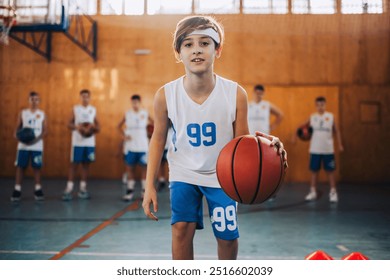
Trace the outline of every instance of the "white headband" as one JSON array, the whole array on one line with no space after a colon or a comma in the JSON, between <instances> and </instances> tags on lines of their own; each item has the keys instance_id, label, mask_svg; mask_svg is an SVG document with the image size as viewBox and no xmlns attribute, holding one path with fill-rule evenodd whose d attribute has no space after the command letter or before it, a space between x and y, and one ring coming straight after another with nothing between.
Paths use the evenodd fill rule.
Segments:
<instances>
[{"instance_id":1,"label":"white headband","mask_svg":"<svg viewBox=\"0 0 390 280\"><path fill-rule=\"evenodd\" d=\"M217 31L216 31L212 28L209 28L205 29L198 29L189 34L188 36L195 35L203 35L207 36L211 38L218 44L220 43L220 37Z\"/></svg>"}]
</instances>

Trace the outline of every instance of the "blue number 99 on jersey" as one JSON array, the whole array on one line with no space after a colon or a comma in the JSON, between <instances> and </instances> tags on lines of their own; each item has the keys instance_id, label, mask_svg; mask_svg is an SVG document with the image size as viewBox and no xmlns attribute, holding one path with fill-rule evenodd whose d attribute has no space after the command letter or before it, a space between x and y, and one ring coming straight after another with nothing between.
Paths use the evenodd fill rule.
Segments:
<instances>
[{"instance_id":1,"label":"blue number 99 on jersey","mask_svg":"<svg viewBox=\"0 0 390 280\"><path fill-rule=\"evenodd\" d=\"M196 147L200 147L203 143L204 146L211 146L215 144L216 142L216 127L215 123L210 122L206 122L201 125L196 123L194 123L188 124L187 129L187 134L190 138L189 142L192 146Z\"/></svg>"}]
</instances>

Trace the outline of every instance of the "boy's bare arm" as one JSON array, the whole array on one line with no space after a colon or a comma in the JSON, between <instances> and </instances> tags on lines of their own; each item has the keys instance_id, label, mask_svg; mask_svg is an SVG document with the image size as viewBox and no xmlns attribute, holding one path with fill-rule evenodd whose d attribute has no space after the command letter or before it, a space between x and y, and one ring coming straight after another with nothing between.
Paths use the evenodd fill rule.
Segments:
<instances>
[{"instance_id":1,"label":"boy's bare arm","mask_svg":"<svg viewBox=\"0 0 390 280\"><path fill-rule=\"evenodd\" d=\"M96 116L94 119L94 127L93 125L94 131L95 133L100 132L101 126L100 128L100 123L97 118Z\"/></svg>"},{"instance_id":2,"label":"boy's bare arm","mask_svg":"<svg viewBox=\"0 0 390 280\"><path fill-rule=\"evenodd\" d=\"M146 179L146 184L145 193L142 205L144 210L145 215L149 218L153 220L159 220L155 214L158 210L158 206L157 195L154 183L158 175L159 170L162 156L165 145L167 134L169 121L164 91L162 87L156 94L154 100L154 113L155 117L154 122L154 131L151 138L149 146L149 153L147 170ZM151 206L153 206L153 213L151 210Z\"/></svg>"},{"instance_id":3,"label":"boy's bare arm","mask_svg":"<svg viewBox=\"0 0 390 280\"><path fill-rule=\"evenodd\" d=\"M271 114L275 115L276 118L274 122L270 125L270 129L271 131L275 129L281 122L282 121L284 116L283 113L278 107L271 103L270 106L270 110Z\"/></svg>"},{"instance_id":4,"label":"boy's bare arm","mask_svg":"<svg viewBox=\"0 0 390 280\"><path fill-rule=\"evenodd\" d=\"M341 133L339 128L336 122L334 122L333 126L333 130L336 136L337 142L338 143L339 151L342 152L344 151L344 146L343 148Z\"/></svg>"},{"instance_id":5,"label":"boy's bare arm","mask_svg":"<svg viewBox=\"0 0 390 280\"><path fill-rule=\"evenodd\" d=\"M22 122L21 111L18 115L17 123L16 124L14 134L14 136L17 140L17 131L21 128L23 124Z\"/></svg>"}]
</instances>

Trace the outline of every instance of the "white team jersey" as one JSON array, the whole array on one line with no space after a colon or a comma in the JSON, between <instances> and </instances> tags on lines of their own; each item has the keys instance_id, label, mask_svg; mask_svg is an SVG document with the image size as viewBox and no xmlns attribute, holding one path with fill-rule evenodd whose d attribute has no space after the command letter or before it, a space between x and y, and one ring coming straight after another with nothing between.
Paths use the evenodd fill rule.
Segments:
<instances>
[{"instance_id":1,"label":"white team jersey","mask_svg":"<svg viewBox=\"0 0 390 280\"><path fill-rule=\"evenodd\" d=\"M208 187L220 187L216 175L216 161L221 150L234 136L233 126L236 116L236 107L237 83L218 76L216 76L216 83L213 90L205 101L201 105L196 103L189 97L184 88L183 77L169 83L164 86L168 112L168 116L172 123L172 128L174 132L172 139L172 143L168 149L169 175L170 181L178 181Z\"/></svg>"},{"instance_id":2,"label":"white team jersey","mask_svg":"<svg viewBox=\"0 0 390 280\"><path fill-rule=\"evenodd\" d=\"M310 118L310 125L313 129L313 134L310 143L310 153L315 154L333 154L334 152L333 133L334 117L332 113L326 112L321 115L317 113L312 114Z\"/></svg>"},{"instance_id":3,"label":"white team jersey","mask_svg":"<svg viewBox=\"0 0 390 280\"><path fill-rule=\"evenodd\" d=\"M132 110L128 110L125 115L125 135L131 137L131 140L125 141L125 153L130 152L128 151L135 152L147 152L149 143L147 135L148 115L148 111L142 109L137 112Z\"/></svg>"},{"instance_id":4,"label":"white team jersey","mask_svg":"<svg viewBox=\"0 0 390 280\"><path fill-rule=\"evenodd\" d=\"M165 150L168 150L170 145L172 144L173 131L172 127L173 126L169 127L167 134L167 138L165 148Z\"/></svg>"},{"instance_id":5,"label":"white team jersey","mask_svg":"<svg viewBox=\"0 0 390 280\"><path fill-rule=\"evenodd\" d=\"M250 133L253 134L257 131L259 131L268 134L270 133L270 103L267 101L262 101L258 103L252 102L250 102L248 108L248 124Z\"/></svg>"},{"instance_id":6,"label":"white team jersey","mask_svg":"<svg viewBox=\"0 0 390 280\"><path fill-rule=\"evenodd\" d=\"M78 125L84 123L94 123L96 116L96 109L93 105L89 105L85 107L81 105L75 105L73 109L75 121L75 125ZM90 137L83 137L77 130L73 130L72 135L72 147L95 147L95 134Z\"/></svg>"},{"instance_id":7,"label":"white team jersey","mask_svg":"<svg viewBox=\"0 0 390 280\"><path fill-rule=\"evenodd\" d=\"M35 110L37 111L33 112L29 109L24 109L21 113L22 127L28 127L33 129L36 137L40 136L42 133L45 116L44 112L40 110ZM32 145L26 145L20 142L18 144L17 149L20 150L41 151L43 151L43 140L41 139L36 143Z\"/></svg>"}]
</instances>

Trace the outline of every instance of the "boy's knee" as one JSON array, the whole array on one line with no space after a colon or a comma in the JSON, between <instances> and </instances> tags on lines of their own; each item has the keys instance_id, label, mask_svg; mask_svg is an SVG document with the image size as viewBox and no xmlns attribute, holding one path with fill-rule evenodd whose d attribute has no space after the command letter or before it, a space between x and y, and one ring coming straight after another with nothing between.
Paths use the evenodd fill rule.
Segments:
<instances>
[{"instance_id":1,"label":"boy's knee","mask_svg":"<svg viewBox=\"0 0 390 280\"><path fill-rule=\"evenodd\" d=\"M193 234L196 226L195 223L182 222L178 222L172 225L172 229L173 237L179 239L179 240L187 238Z\"/></svg>"},{"instance_id":2,"label":"boy's knee","mask_svg":"<svg viewBox=\"0 0 390 280\"><path fill-rule=\"evenodd\" d=\"M238 242L238 239L229 240L225 240L218 238L217 239L218 243L220 246L227 247L232 247L237 246Z\"/></svg>"}]
</instances>

